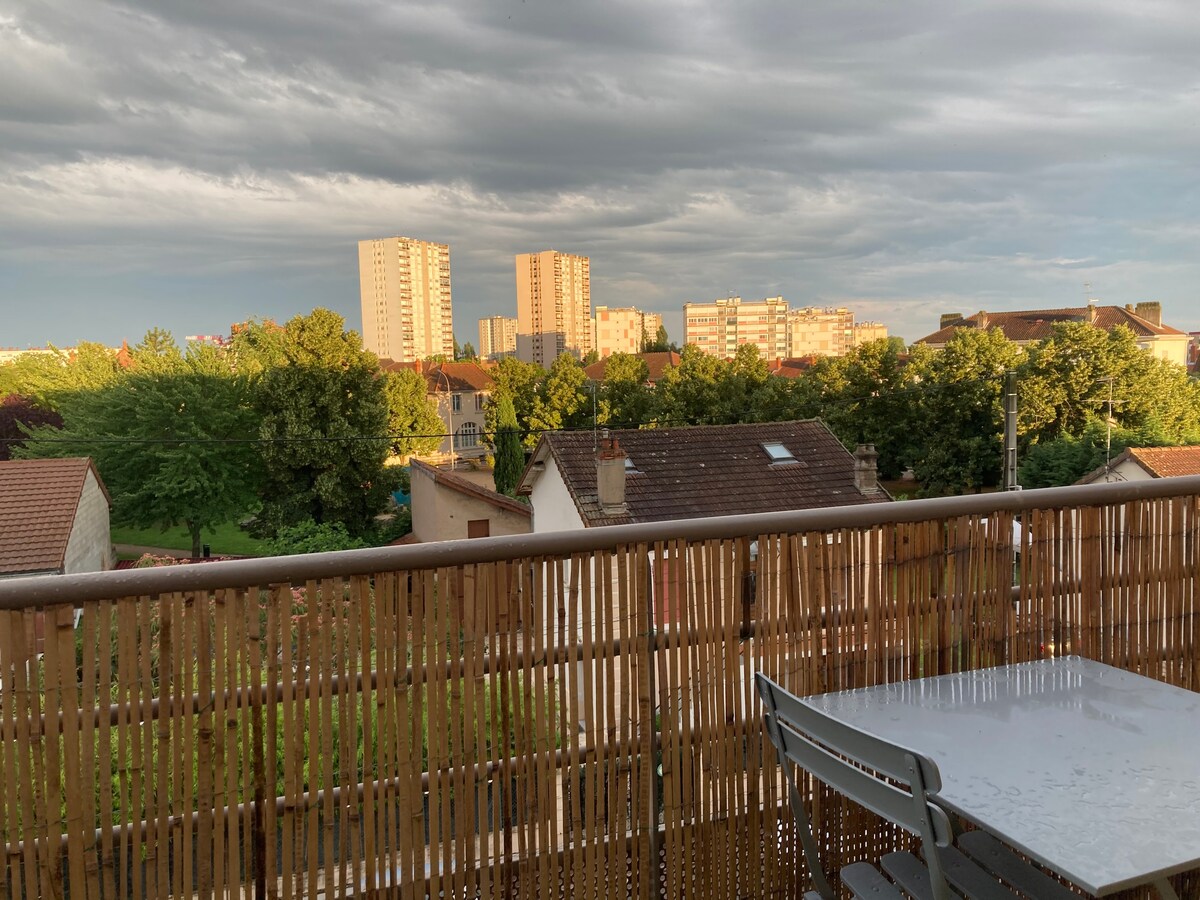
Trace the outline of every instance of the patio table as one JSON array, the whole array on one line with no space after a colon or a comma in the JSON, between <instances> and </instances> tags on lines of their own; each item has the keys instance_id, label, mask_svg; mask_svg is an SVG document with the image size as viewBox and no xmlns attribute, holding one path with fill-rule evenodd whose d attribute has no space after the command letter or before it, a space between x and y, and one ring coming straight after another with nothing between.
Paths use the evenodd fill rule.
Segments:
<instances>
[{"instance_id":1,"label":"patio table","mask_svg":"<svg viewBox=\"0 0 1200 900\"><path fill-rule=\"evenodd\" d=\"M1102 896L1139 884L1155 884L1164 897L1175 897L1166 876L1200 866L1200 694L1078 657L1064 657L807 697L805 702L857 728L927 755L938 764L944 784L937 801L1092 894Z\"/></svg>"}]
</instances>

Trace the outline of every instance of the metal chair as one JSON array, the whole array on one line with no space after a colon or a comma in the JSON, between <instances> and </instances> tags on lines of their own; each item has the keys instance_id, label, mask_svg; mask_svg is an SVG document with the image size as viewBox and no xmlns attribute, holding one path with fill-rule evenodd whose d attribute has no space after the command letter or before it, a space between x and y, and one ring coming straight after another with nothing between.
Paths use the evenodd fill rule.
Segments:
<instances>
[{"instance_id":1,"label":"metal chair","mask_svg":"<svg viewBox=\"0 0 1200 900\"><path fill-rule=\"evenodd\" d=\"M855 729L809 706L761 673L755 679L766 709L766 727L787 780L789 799L815 889L805 895L806 900L833 900L837 896L826 879L794 774L794 766L805 770L831 788L920 838L923 860L910 852L887 853L879 862L891 881L869 862L855 862L840 869L841 882L860 900L905 900L906 895L921 900L1008 900L1023 896L1056 900L1078 900L1079 896L1014 855L989 836L978 838L963 835L968 851L985 863L986 871L953 846L954 832L946 811L928 798L942 787L937 765L928 757ZM1001 885L1002 878L1020 893Z\"/></svg>"}]
</instances>

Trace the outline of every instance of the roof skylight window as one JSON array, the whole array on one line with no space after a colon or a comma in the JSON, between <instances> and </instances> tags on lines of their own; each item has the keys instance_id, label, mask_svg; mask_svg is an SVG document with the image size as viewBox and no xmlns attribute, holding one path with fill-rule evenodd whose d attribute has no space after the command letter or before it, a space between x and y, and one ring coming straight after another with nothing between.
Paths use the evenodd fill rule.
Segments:
<instances>
[{"instance_id":1,"label":"roof skylight window","mask_svg":"<svg viewBox=\"0 0 1200 900\"><path fill-rule=\"evenodd\" d=\"M792 453L785 445L780 442L768 442L761 445L773 463L795 461L795 457Z\"/></svg>"}]
</instances>

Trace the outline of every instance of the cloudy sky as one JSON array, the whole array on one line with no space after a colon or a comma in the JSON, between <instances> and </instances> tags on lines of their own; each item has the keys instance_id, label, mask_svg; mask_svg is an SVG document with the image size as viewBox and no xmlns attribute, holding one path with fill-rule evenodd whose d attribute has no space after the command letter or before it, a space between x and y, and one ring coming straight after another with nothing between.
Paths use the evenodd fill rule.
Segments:
<instances>
[{"instance_id":1,"label":"cloudy sky","mask_svg":"<svg viewBox=\"0 0 1200 900\"><path fill-rule=\"evenodd\" d=\"M736 293L748 298L782 294L794 305L843 304L910 340L935 329L939 313L1082 305L1086 286L1105 304L1161 299L1167 324L1200 331L1200 5L1192 0L878 0L633 0L203 0L117 3L98 0L0 0L0 347L134 339L156 324L183 335L221 332L249 316L281 318L327 305L359 328L356 240L398 234L450 243L456 333L474 343L480 315L515 314L513 254L551 247L592 257L593 303L660 310L679 339L682 303Z\"/></svg>"}]
</instances>

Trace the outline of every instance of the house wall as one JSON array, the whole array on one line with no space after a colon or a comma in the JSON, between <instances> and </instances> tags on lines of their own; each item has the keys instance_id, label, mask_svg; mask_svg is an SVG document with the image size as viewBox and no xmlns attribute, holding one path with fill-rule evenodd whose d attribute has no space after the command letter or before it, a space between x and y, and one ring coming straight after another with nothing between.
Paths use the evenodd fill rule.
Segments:
<instances>
[{"instance_id":1,"label":"house wall","mask_svg":"<svg viewBox=\"0 0 1200 900\"><path fill-rule=\"evenodd\" d=\"M452 395L442 392L433 392L428 395L437 405L438 413L449 435L452 426L454 435L460 436L455 448L459 456L466 458L480 458L487 455L489 449L483 438L485 427L485 406L490 392L478 392L473 391L456 391ZM473 423L478 436L473 446L465 445L469 439L463 436L463 427L468 423ZM444 437L439 448L439 453L447 457L451 451L450 437ZM458 397L459 409L453 410L451 396Z\"/></svg>"},{"instance_id":2,"label":"house wall","mask_svg":"<svg viewBox=\"0 0 1200 900\"><path fill-rule=\"evenodd\" d=\"M574 501L569 492L552 455L547 453L544 472L536 480L529 496L533 510L533 533L583 529L584 525Z\"/></svg>"},{"instance_id":3,"label":"house wall","mask_svg":"<svg viewBox=\"0 0 1200 900\"><path fill-rule=\"evenodd\" d=\"M1156 357L1186 367L1188 363L1188 354L1189 340L1188 335L1176 335L1158 336L1139 339L1138 344Z\"/></svg>"},{"instance_id":4,"label":"house wall","mask_svg":"<svg viewBox=\"0 0 1200 900\"><path fill-rule=\"evenodd\" d=\"M1113 482L1131 482L1152 480L1153 476L1149 473L1138 463L1131 459L1126 459L1111 468L1109 480ZM1104 483L1106 479L1104 473L1100 472L1087 483Z\"/></svg>"},{"instance_id":5,"label":"house wall","mask_svg":"<svg viewBox=\"0 0 1200 900\"><path fill-rule=\"evenodd\" d=\"M530 532L530 518L508 510L501 509L487 502L439 485L431 474L414 466L412 473L412 499L413 531L418 540L424 542L464 539L468 538L468 521L488 520L490 536L524 534Z\"/></svg>"},{"instance_id":6,"label":"house wall","mask_svg":"<svg viewBox=\"0 0 1200 900\"><path fill-rule=\"evenodd\" d=\"M109 570L112 566L112 548L110 532L110 509L104 493L90 469L86 477L74 523L67 545L64 562L64 574L71 574Z\"/></svg>"}]
</instances>

